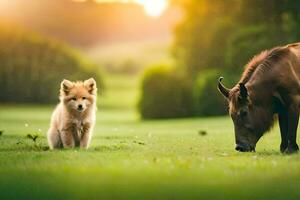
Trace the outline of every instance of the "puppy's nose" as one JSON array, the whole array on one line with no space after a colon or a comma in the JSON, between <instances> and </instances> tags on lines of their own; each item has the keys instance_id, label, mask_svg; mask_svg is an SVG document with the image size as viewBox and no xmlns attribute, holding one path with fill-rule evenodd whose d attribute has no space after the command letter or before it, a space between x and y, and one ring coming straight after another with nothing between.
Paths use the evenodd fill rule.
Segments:
<instances>
[{"instance_id":1,"label":"puppy's nose","mask_svg":"<svg viewBox=\"0 0 300 200\"><path fill-rule=\"evenodd\" d=\"M82 109L83 107L80 103L78 106L78 109Z\"/></svg>"}]
</instances>

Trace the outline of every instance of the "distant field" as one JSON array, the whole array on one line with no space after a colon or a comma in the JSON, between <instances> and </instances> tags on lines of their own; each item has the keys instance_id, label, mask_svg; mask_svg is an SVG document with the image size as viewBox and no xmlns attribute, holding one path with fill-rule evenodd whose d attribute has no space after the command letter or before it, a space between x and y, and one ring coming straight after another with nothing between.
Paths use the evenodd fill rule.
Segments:
<instances>
[{"instance_id":1,"label":"distant field","mask_svg":"<svg viewBox=\"0 0 300 200\"><path fill-rule=\"evenodd\" d=\"M136 75L137 76L127 75L111 74L106 76L105 77L104 81L105 85L103 86L99 85L98 87L100 91L101 95L98 99L99 108L102 109L111 109L132 110L136 109L139 96L139 91L140 77Z\"/></svg>"},{"instance_id":2,"label":"distant field","mask_svg":"<svg viewBox=\"0 0 300 200\"><path fill-rule=\"evenodd\" d=\"M85 49L85 53L95 62L102 66L106 70L119 71L123 71L130 70L127 68L132 68L137 72L141 72L150 65L161 63L169 63L172 61L172 57L170 53L171 43L170 39L159 39L161 40L148 41L128 42L112 44L102 45L97 45L86 50Z\"/></svg>"},{"instance_id":3,"label":"distant field","mask_svg":"<svg viewBox=\"0 0 300 200\"><path fill-rule=\"evenodd\" d=\"M153 121L139 121L138 117L135 112L128 110L99 110L97 117L97 124L90 149L86 151L80 150L48 151L45 136L52 108L37 106L9 106L1 105L0 110L0 129L3 133L0 137L0 199L140 199L238 199L300 199L300 155L287 156L280 154L278 149L280 142L278 128L266 135L258 145L256 153L239 153L234 151L234 138L230 119L226 117L199 119L192 119ZM26 137L27 133L39 135L36 144ZM201 136L198 131L206 131L207 135Z\"/></svg>"}]
</instances>

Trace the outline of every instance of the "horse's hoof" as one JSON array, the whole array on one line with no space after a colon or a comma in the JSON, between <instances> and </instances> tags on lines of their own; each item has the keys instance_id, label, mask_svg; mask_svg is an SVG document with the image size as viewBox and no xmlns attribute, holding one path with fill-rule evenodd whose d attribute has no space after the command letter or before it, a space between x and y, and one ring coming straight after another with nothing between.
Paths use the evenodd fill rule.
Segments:
<instances>
[{"instance_id":1,"label":"horse's hoof","mask_svg":"<svg viewBox=\"0 0 300 200\"><path fill-rule=\"evenodd\" d=\"M299 150L299 148L297 144L293 145L288 145L288 146L284 151L285 154L293 154L298 152Z\"/></svg>"}]
</instances>

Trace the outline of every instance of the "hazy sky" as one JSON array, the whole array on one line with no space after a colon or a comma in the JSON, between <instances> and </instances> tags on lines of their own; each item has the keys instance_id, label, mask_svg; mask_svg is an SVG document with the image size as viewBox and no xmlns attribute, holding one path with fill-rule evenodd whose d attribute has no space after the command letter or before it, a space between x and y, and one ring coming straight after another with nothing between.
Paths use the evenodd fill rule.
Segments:
<instances>
[{"instance_id":1,"label":"hazy sky","mask_svg":"<svg viewBox=\"0 0 300 200\"><path fill-rule=\"evenodd\" d=\"M122 41L134 41L155 40L170 39L173 28L181 17L180 11L176 8L168 5L168 0L97 0L98 4L92 4L87 2L97 2L94 0L0 0L0 21L8 21L29 29L78 45L90 45L96 43L112 43ZM114 4L108 4L109 2Z\"/></svg>"},{"instance_id":2,"label":"hazy sky","mask_svg":"<svg viewBox=\"0 0 300 200\"><path fill-rule=\"evenodd\" d=\"M140 4L144 7L146 13L150 16L156 17L161 15L166 9L168 5L168 0L95 0L93 1L101 3L110 2L115 2L130 3L134 2ZM74 0L72 1L79 2L84 2L87 0Z\"/></svg>"}]
</instances>

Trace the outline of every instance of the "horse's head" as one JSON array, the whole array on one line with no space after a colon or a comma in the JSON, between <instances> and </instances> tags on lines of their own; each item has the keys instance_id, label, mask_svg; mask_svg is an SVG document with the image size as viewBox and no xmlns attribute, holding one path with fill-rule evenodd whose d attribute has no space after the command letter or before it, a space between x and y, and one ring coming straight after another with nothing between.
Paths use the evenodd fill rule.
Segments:
<instances>
[{"instance_id":1,"label":"horse's head","mask_svg":"<svg viewBox=\"0 0 300 200\"><path fill-rule=\"evenodd\" d=\"M242 83L240 83L232 89L228 89L221 83L222 77L219 79L218 88L222 95L229 101L229 113L233 121L234 125L235 132L236 150L242 152L255 151L256 144L263 134L270 126L273 120L273 117L268 107L258 104L254 104L251 100L251 96L248 91L247 87Z\"/></svg>"}]
</instances>

